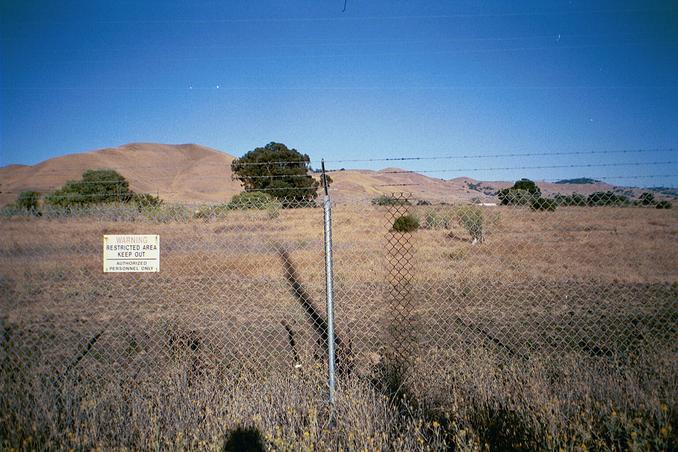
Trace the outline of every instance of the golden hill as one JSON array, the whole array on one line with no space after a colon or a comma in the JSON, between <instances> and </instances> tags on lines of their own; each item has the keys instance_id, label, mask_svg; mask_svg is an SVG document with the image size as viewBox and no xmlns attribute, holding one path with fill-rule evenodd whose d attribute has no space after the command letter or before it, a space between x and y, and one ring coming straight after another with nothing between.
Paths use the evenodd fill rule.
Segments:
<instances>
[{"instance_id":1,"label":"golden hill","mask_svg":"<svg viewBox=\"0 0 678 452\"><path fill-rule=\"evenodd\" d=\"M126 178L135 192L154 194L169 202L196 203L208 203L225 202L234 194L242 190L240 183L233 180L230 165L234 157L218 150L195 144L174 145L149 143L134 143L118 147L67 155L50 159L32 166L11 165L0 168L0 205L5 205L15 200L20 191L33 190L46 194L63 185L67 180L78 180L86 169L114 169ZM450 202L477 199L487 202L495 201L494 193L498 189L510 186L513 182L482 182L466 177L445 180L396 168L386 168L380 171L364 170L346 170L332 172L332 193L335 200L365 199L395 192L410 192L413 198ZM585 194L614 188L607 184L555 184L536 181L544 194L579 192Z\"/></svg>"},{"instance_id":2,"label":"golden hill","mask_svg":"<svg viewBox=\"0 0 678 452\"><path fill-rule=\"evenodd\" d=\"M47 160L33 166L11 165L0 168L0 204L4 205L14 200L19 192L26 190L33 190L43 193L47 193L64 184L67 180L78 180L86 169L114 169L126 178L135 192L157 194L163 199L170 202L217 202L227 200L235 193L241 190L239 182L232 180L230 166L233 156L208 147L192 144L173 145L146 143L133 143L114 148L108 148L85 153L71 154Z\"/></svg>"}]
</instances>

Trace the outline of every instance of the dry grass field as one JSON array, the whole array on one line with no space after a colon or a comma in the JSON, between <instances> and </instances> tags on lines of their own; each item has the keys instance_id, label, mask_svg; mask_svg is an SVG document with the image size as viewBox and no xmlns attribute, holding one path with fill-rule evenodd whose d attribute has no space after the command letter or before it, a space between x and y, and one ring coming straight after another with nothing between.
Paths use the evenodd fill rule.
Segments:
<instances>
[{"instance_id":1,"label":"dry grass field","mask_svg":"<svg viewBox=\"0 0 678 452\"><path fill-rule=\"evenodd\" d=\"M3 333L1 351L0 446L4 449L58 448L221 449L237 440L235 432L273 450L437 449L668 450L676 447L678 288L678 214L676 210L600 207L562 207L553 212L535 212L526 208L488 207L480 208L482 240L475 244L463 217L477 212L453 205L407 207L423 226L409 235L392 231L387 208L346 202L333 207L337 334L350 350L352 373L340 376L336 407L326 404L325 366L315 332L291 287L278 251L287 250L305 290L324 312L323 209L229 211L210 218L194 218L194 209L176 207L155 217L127 212L124 207L56 218L17 217L0 219L0 302ZM102 273L102 236L106 234L160 234L161 273L118 274ZM388 241L411 244L411 277L398 294L407 300L393 299ZM411 304L405 323L415 339L411 344L394 344L389 332L393 324L393 303ZM396 375L388 367L389 349L407 347L408 369Z\"/></svg>"}]
</instances>

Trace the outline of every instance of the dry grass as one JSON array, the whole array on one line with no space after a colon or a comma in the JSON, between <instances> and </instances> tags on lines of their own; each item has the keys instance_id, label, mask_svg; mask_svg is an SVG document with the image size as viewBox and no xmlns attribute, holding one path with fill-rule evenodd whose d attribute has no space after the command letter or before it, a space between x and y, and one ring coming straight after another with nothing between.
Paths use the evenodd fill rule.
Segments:
<instances>
[{"instance_id":1,"label":"dry grass","mask_svg":"<svg viewBox=\"0 0 678 452\"><path fill-rule=\"evenodd\" d=\"M334 415L324 400L323 367L316 368L317 341L297 301L290 294L276 246L287 247L307 292L317 303L323 302L322 213L319 209L288 209L274 219L266 212L233 211L214 221L113 221L94 218L0 220L0 296L4 326L0 432L4 448L86 448L104 447L221 449L232 429L255 426L265 446L272 449L486 449L670 449L675 446L676 388L676 329L678 325L678 212L631 208L561 208L552 214L512 208L485 208L485 243L472 245L462 224L452 220L447 228L421 230L413 233L415 272L412 292L416 306L411 319L419 340L414 365L404 377L408 403L397 397L382 373L389 320L384 243L388 228L383 208L340 204L334 212L336 311L337 329L354 351L356 373L341 383ZM102 234L153 233L161 236L161 274L101 274ZM296 372L285 324L294 329L303 367ZM74 369L64 372L96 334L102 334ZM412 209L423 218L427 206Z\"/></svg>"}]
</instances>

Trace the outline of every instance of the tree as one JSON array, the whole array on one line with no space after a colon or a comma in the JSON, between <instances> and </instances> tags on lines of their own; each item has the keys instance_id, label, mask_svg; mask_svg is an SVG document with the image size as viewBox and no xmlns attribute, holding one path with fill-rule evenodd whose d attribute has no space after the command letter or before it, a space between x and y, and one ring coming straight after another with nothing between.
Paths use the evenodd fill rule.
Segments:
<instances>
[{"instance_id":1,"label":"tree","mask_svg":"<svg viewBox=\"0 0 678 452\"><path fill-rule=\"evenodd\" d=\"M77 205L82 206L92 204L112 202L128 202L133 199L134 193L130 190L128 181L116 171L108 169L100 170L88 170L83 173L81 181L69 181L60 188L45 198L48 204L59 206L70 206Z\"/></svg>"},{"instance_id":2,"label":"tree","mask_svg":"<svg viewBox=\"0 0 678 452\"><path fill-rule=\"evenodd\" d=\"M276 198L282 200L285 205L292 205L306 201L312 201L316 196L320 183L309 175L310 167L310 157L280 143L272 142L263 147L259 147L234 160L231 165L233 173L233 178L241 182L246 191L264 191Z\"/></svg>"},{"instance_id":3,"label":"tree","mask_svg":"<svg viewBox=\"0 0 678 452\"><path fill-rule=\"evenodd\" d=\"M655 198L653 193L647 192L645 192L640 195L639 200L641 205L654 205L655 203Z\"/></svg>"},{"instance_id":4,"label":"tree","mask_svg":"<svg viewBox=\"0 0 678 452\"><path fill-rule=\"evenodd\" d=\"M541 191L534 181L529 180L531 179L522 178L514 183L514 185L510 188L499 190L497 195L502 205L525 205L530 204L532 200L540 198L541 194Z\"/></svg>"},{"instance_id":5,"label":"tree","mask_svg":"<svg viewBox=\"0 0 678 452\"><path fill-rule=\"evenodd\" d=\"M541 195L541 191L534 181L526 178L522 178L514 183L513 189L518 189L525 190L531 194L539 196Z\"/></svg>"}]
</instances>

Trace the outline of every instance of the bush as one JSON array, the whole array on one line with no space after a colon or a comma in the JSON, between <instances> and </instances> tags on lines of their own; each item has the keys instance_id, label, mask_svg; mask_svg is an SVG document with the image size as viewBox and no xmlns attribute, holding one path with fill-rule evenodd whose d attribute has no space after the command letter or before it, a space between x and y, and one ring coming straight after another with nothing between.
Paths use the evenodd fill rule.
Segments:
<instances>
[{"instance_id":1,"label":"bush","mask_svg":"<svg viewBox=\"0 0 678 452\"><path fill-rule=\"evenodd\" d=\"M110 203L105 203L86 205L63 206L57 205L44 205L41 212L44 217L51 218L93 218L99 221L134 221L139 218L142 211L136 205L129 203L124 203L112 202Z\"/></svg>"},{"instance_id":2,"label":"bush","mask_svg":"<svg viewBox=\"0 0 678 452\"><path fill-rule=\"evenodd\" d=\"M149 194L144 194L134 193L131 198L131 201L137 205L140 211L144 208L153 207L157 207L163 204L163 200L156 196Z\"/></svg>"},{"instance_id":3,"label":"bush","mask_svg":"<svg viewBox=\"0 0 678 452\"><path fill-rule=\"evenodd\" d=\"M397 218L394 222L393 226L393 230L397 232L407 233L415 231L419 228L419 222L417 218L410 214L406 214Z\"/></svg>"},{"instance_id":4,"label":"bush","mask_svg":"<svg viewBox=\"0 0 678 452\"><path fill-rule=\"evenodd\" d=\"M666 200L661 200L656 203L655 206L658 209L671 209L672 207L672 203Z\"/></svg>"},{"instance_id":5,"label":"bush","mask_svg":"<svg viewBox=\"0 0 678 452\"><path fill-rule=\"evenodd\" d=\"M405 205L409 205L411 204L408 200L395 198L391 196L385 195L380 196L372 199L371 202L374 205L384 206Z\"/></svg>"},{"instance_id":6,"label":"bush","mask_svg":"<svg viewBox=\"0 0 678 452\"><path fill-rule=\"evenodd\" d=\"M545 198L538 198L532 200L530 206L532 210L547 211L555 211L557 206L557 202L553 199Z\"/></svg>"},{"instance_id":7,"label":"bush","mask_svg":"<svg viewBox=\"0 0 678 452\"><path fill-rule=\"evenodd\" d=\"M430 210L425 213L424 218L424 223L422 227L425 229L449 229L454 215L450 210Z\"/></svg>"},{"instance_id":8,"label":"bush","mask_svg":"<svg viewBox=\"0 0 678 452\"><path fill-rule=\"evenodd\" d=\"M517 189L512 188L508 189L503 189L498 192L497 195L502 205L528 205L535 199L539 197L539 194L535 194L523 189Z\"/></svg>"},{"instance_id":9,"label":"bush","mask_svg":"<svg viewBox=\"0 0 678 452\"><path fill-rule=\"evenodd\" d=\"M284 207L292 208L293 207L315 207L314 200L302 200L298 201L290 200L289 204L285 204L267 193L256 191L251 192L245 192L234 195L226 207L230 210L243 210L248 209L267 210L269 218L275 218L279 216L280 210Z\"/></svg>"},{"instance_id":10,"label":"bush","mask_svg":"<svg viewBox=\"0 0 678 452\"><path fill-rule=\"evenodd\" d=\"M228 204L217 204L219 205L205 206L201 206L196 210L194 214L194 218L208 220L221 219L225 218L226 214L230 209Z\"/></svg>"},{"instance_id":11,"label":"bush","mask_svg":"<svg viewBox=\"0 0 678 452\"><path fill-rule=\"evenodd\" d=\"M473 242L476 243L484 241L484 218L483 211L480 207L472 205L467 206L462 206L457 209L458 221L460 225L469 233Z\"/></svg>"},{"instance_id":12,"label":"bush","mask_svg":"<svg viewBox=\"0 0 678 452\"><path fill-rule=\"evenodd\" d=\"M22 191L15 202L14 205L18 210L22 210L30 212L38 212L38 204L40 196L39 192L33 191Z\"/></svg>"},{"instance_id":13,"label":"bush","mask_svg":"<svg viewBox=\"0 0 678 452\"><path fill-rule=\"evenodd\" d=\"M654 205L655 201L654 194L653 194L649 192L645 192L640 195L639 200L640 204L645 206Z\"/></svg>"},{"instance_id":14,"label":"bush","mask_svg":"<svg viewBox=\"0 0 678 452\"><path fill-rule=\"evenodd\" d=\"M230 209L234 210L239 209L261 209L261 210L269 208L271 204L278 203L274 198L274 197L266 193L259 191L253 191L251 192L244 192L233 195L233 196L227 206Z\"/></svg>"},{"instance_id":15,"label":"bush","mask_svg":"<svg viewBox=\"0 0 678 452\"><path fill-rule=\"evenodd\" d=\"M593 193L589 196L587 200L587 204L591 206L621 206L628 205L629 201L627 197L622 195L618 195L610 190L605 192L597 192Z\"/></svg>"},{"instance_id":16,"label":"bush","mask_svg":"<svg viewBox=\"0 0 678 452\"><path fill-rule=\"evenodd\" d=\"M573 193L570 195L565 195L559 194L555 195L554 200L558 206L587 206L587 200L586 196L578 193Z\"/></svg>"},{"instance_id":17,"label":"bush","mask_svg":"<svg viewBox=\"0 0 678 452\"><path fill-rule=\"evenodd\" d=\"M162 223L177 222L181 222L189 220L192 216L188 208L181 205L163 205L165 204L154 207L145 209L142 212L145 217L151 220Z\"/></svg>"},{"instance_id":18,"label":"bush","mask_svg":"<svg viewBox=\"0 0 678 452\"><path fill-rule=\"evenodd\" d=\"M60 188L46 197L45 202L50 205L66 207L75 206L80 206L103 203L118 202L126 203L132 200L134 193L129 190L129 183L123 176L113 170L107 169L103 170L88 170L83 173L81 181L69 181Z\"/></svg>"},{"instance_id":19,"label":"bush","mask_svg":"<svg viewBox=\"0 0 678 452\"><path fill-rule=\"evenodd\" d=\"M0 217L4 218L19 217L25 217L32 216L37 212L18 208L16 203L12 203L0 209Z\"/></svg>"}]
</instances>

